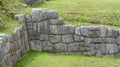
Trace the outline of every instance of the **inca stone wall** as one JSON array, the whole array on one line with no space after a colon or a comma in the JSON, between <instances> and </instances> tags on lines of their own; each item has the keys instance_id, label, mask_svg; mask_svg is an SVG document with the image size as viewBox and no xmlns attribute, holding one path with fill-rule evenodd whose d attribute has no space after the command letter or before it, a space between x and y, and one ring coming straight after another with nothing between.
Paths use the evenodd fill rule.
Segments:
<instances>
[{"instance_id":1,"label":"inca stone wall","mask_svg":"<svg viewBox=\"0 0 120 67\"><path fill-rule=\"evenodd\" d=\"M13 35L9 36L4 34L0 34L0 67L12 67L12 65L21 59L26 53L27 52L29 51L28 36L28 35L27 31L25 27L26 27L24 23L26 22L23 22L21 26L22 27L16 28L16 29Z\"/></svg>"},{"instance_id":2,"label":"inca stone wall","mask_svg":"<svg viewBox=\"0 0 120 67\"><path fill-rule=\"evenodd\" d=\"M1 35L0 42L1 40L0 49L0 67L12 67L12 65L18 61L30 50L29 47L32 50L42 51L54 53L65 54L76 54L94 56L99 56L103 57L105 56L119 58L120 56L120 30L108 29L107 27L101 26L85 26L75 27L71 25L65 25L62 18L59 18L58 15L57 11L53 10L34 9L33 10L31 15L27 15L25 16L21 14L16 15L15 18L21 21L22 23L22 25L18 28L15 30L14 34L10 36L1 34L0 37Z\"/></svg>"},{"instance_id":3,"label":"inca stone wall","mask_svg":"<svg viewBox=\"0 0 120 67\"><path fill-rule=\"evenodd\" d=\"M85 26L77 27L77 28L71 25L64 25L63 20L62 18L58 18L58 13L54 10L49 10L47 11L39 9L35 9L32 11L31 18L31 22L27 23L27 25L29 36L29 41L32 48L32 50L45 51L54 53L69 54L79 54L83 55L98 56L105 56L116 57L120 57L120 47L119 49L120 43L120 30L109 29L103 26ZM30 20L30 17L29 18Z\"/></svg>"}]
</instances>

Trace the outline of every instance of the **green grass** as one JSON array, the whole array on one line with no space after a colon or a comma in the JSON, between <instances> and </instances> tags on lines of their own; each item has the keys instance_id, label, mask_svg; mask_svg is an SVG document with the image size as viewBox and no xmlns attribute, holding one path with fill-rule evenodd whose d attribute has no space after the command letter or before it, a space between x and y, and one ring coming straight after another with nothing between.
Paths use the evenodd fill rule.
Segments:
<instances>
[{"instance_id":1,"label":"green grass","mask_svg":"<svg viewBox=\"0 0 120 67\"><path fill-rule=\"evenodd\" d=\"M29 51L31 52L28 52L26 56L20 61L16 63L13 67L120 67L120 59L107 58L91 57L86 56L74 55L58 55L49 53L39 52L33 51Z\"/></svg>"},{"instance_id":2,"label":"green grass","mask_svg":"<svg viewBox=\"0 0 120 67\"><path fill-rule=\"evenodd\" d=\"M99 25L104 25L112 28L119 29L120 27L120 18L119 20L120 14L120 0L55 0L45 1L45 2L41 4L33 5L32 7L28 6L29 7L24 6L23 0L15 0L7 1L9 0L4 0L5 5L6 3L6 8L7 8L12 12L15 14L30 14L33 7L34 8L45 8L55 10L57 10L59 14L59 17L62 17L64 20L65 24L71 24L77 26L86 25L84 26ZM6 29L0 32L11 33L12 33L12 32L14 28L19 26L20 24L19 22L15 20L10 17L7 17L6 14L2 14L2 16L0 13L0 17L4 20L2 21L5 22L7 28L4 28ZM4 17L5 15L5 19Z\"/></svg>"}]
</instances>

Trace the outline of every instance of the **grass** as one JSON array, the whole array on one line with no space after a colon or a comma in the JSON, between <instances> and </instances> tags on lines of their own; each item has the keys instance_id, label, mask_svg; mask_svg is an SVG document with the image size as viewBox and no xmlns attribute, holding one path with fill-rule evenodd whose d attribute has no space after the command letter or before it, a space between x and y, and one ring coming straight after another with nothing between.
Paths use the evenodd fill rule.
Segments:
<instances>
[{"instance_id":1,"label":"grass","mask_svg":"<svg viewBox=\"0 0 120 67\"><path fill-rule=\"evenodd\" d=\"M74 55L59 55L48 53L33 51L29 51L31 52L28 52L26 56L20 61L16 63L13 67L120 67L120 59L107 58L91 57L86 56Z\"/></svg>"},{"instance_id":2,"label":"grass","mask_svg":"<svg viewBox=\"0 0 120 67\"><path fill-rule=\"evenodd\" d=\"M55 10L57 10L59 14L59 17L62 17L64 20L65 24L71 24L77 26L86 25L84 26L97 25L103 25L107 26L111 28L119 29L120 27L120 18L119 20L120 14L120 0L55 0L45 1L44 3L31 6L25 7L27 6L24 6L23 0L15 0L7 1L9 0L4 0L5 7L11 11L12 13L17 14L30 14L33 7L34 8L45 8ZM4 29L1 31L0 32L5 33L11 34L14 28L19 26L20 24L21 23L3 13L0 13L0 18L1 16L2 20L5 24L5 29Z\"/></svg>"}]
</instances>

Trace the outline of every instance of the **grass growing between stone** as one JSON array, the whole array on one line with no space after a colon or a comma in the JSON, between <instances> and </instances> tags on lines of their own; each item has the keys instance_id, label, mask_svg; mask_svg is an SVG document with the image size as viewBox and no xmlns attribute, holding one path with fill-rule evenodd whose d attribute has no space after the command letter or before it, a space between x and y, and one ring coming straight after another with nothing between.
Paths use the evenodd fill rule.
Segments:
<instances>
[{"instance_id":1,"label":"grass growing between stone","mask_svg":"<svg viewBox=\"0 0 120 67\"><path fill-rule=\"evenodd\" d=\"M120 66L119 62L120 64L120 59L107 58L91 57L86 56L74 55L58 55L49 53L41 52L34 51L30 51L30 53L29 51L25 57L24 55L24 58L20 61L16 63L13 67L118 67Z\"/></svg>"}]
</instances>

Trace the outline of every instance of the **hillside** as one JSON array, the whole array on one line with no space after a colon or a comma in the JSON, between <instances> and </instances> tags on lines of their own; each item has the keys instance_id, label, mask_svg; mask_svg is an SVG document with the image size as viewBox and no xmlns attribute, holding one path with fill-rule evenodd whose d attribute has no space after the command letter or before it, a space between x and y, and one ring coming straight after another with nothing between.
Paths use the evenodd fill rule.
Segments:
<instances>
[{"instance_id":1,"label":"hillside","mask_svg":"<svg viewBox=\"0 0 120 67\"><path fill-rule=\"evenodd\" d=\"M63 18L66 24L71 24L76 26L85 25L89 26L90 25L105 25L109 27L116 28L120 28L120 18L119 20L120 14L120 6L117 6L120 4L120 0L96 0L98 1L94 0L55 0L45 1L44 3L31 6L25 6L24 2L22 1L24 0L9 0L11 1L6 0L2 0L3 2L3 3L5 10L0 8L0 20L3 22L1 23L2 27L0 28L0 32L3 33L12 34L13 30L20 25L20 22L14 19L13 16L16 14L21 14L19 13L26 14L30 14L33 7L34 8L44 8L57 10L59 14L59 16Z\"/></svg>"}]
</instances>

